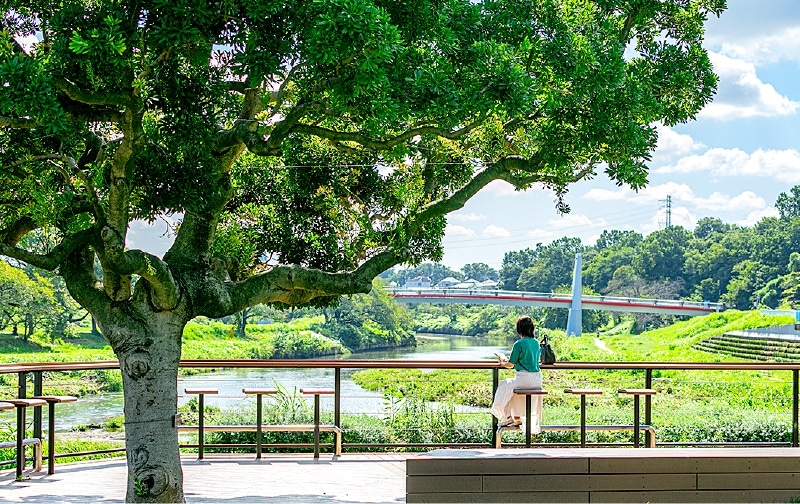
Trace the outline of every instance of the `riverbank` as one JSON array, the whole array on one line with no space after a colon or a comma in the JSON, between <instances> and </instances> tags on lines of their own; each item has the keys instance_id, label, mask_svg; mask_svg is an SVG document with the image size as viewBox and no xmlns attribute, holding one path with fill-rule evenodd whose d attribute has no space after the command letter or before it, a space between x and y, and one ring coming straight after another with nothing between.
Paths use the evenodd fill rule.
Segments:
<instances>
[{"instance_id":1,"label":"riverbank","mask_svg":"<svg viewBox=\"0 0 800 504\"><path fill-rule=\"evenodd\" d=\"M244 336L236 336L232 325L216 321L200 318L187 324L183 334L182 359L282 359L341 358L352 353L352 349L345 347L343 343L321 333L318 329L325 319L320 316L298 318L290 321L248 325ZM13 336L0 334L0 363L37 362L86 362L117 359L114 353L102 335L86 329L64 338L48 339L35 334L26 341ZM104 392L120 392L122 385L120 373L112 370L63 374L47 391L51 394L84 396ZM370 351L396 347L399 342L388 336L382 343L377 335L375 340L368 344ZM0 376L0 388L13 389L17 385L15 376ZM398 340L405 345L416 345L416 340L412 337ZM184 374L201 373L200 370L180 371Z\"/></svg>"}]
</instances>

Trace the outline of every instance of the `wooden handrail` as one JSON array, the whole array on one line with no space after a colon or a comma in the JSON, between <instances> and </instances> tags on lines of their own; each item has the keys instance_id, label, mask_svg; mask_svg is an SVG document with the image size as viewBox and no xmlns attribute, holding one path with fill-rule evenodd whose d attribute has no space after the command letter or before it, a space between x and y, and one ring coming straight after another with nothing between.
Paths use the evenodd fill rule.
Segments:
<instances>
[{"instance_id":1,"label":"wooden handrail","mask_svg":"<svg viewBox=\"0 0 800 504\"><path fill-rule=\"evenodd\" d=\"M398 359L374 360L359 359L339 360L293 359L255 360L243 359L185 359L180 361L179 366L183 368L317 368L350 369L372 368L397 369L419 368L428 369L490 369L499 368L497 360L483 360L461 361ZM800 370L800 362L662 362L646 361L576 362L563 361L550 365L542 365L542 369L629 370L753 370ZM119 369L119 362L114 360L86 362L53 362L0 364L0 374L42 371L64 371L110 369Z\"/></svg>"}]
</instances>

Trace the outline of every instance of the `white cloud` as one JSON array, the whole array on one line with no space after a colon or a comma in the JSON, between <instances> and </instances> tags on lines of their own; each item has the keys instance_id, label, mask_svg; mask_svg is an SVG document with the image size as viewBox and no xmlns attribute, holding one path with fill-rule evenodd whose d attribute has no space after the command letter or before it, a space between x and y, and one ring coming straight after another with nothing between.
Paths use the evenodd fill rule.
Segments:
<instances>
[{"instance_id":1,"label":"white cloud","mask_svg":"<svg viewBox=\"0 0 800 504\"><path fill-rule=\"evenodd\" d=\"M800 184L800 152L794 149L776 150L758 149L749 155L740 149L731 149L713 148L702 154L684 157L675 164L660 167L653 172L662 174L679 173L708 172L718 177L743 176L768 177L787 184Z\"/></svg>"},{"instance_id":2,"label":"white cloud","mask_svg":"<svg viewBox=\"0 0 800 504\"><path fill-rule=\"evenodd\" d=\"M606 221L602 218L594 221L588 215L566 214L555 219L551 219L549 222L552 227L556 229L580 228L601 227L606 225Z\"/></svg>"},{"instance_id":3,"label":"white cloud","mask_svg":"<svg viewBox=\"0 0 800 504\"><path fill-rule=\"evenodd\" d=\"M474 213L456 213L448 215L448 219L459 222L472 222L484 220L488 217L484 214Z\"/></svg>"},{"instance_id":4,"label":"white cloud","mask_svg":"<svg viewBox=\"0 0 800 504\"><path fill-rule=\"evenodd\" d=\"M180 222L184 214L175 214L169 216L163 215L151 223L141 220L132 221L126 235L126 248L132 249L137 248L153 254L157 256L162 257L172 244L174 240L174 236L172 232L172 226Z\"/></svg>"},{"instance_id":5,"label":"white cloud","mask_svg":"<svg viewBox=\"0 0 800 504\"><path fill-rule=\"evenodd\" d=\"M761 34L750 36L741 33L733 40L729 39L721 43L720 53L730 57L747 61L757 65L773 63L784 61L800 61L800 26L794 26L783 28L767 35Z\"/></svg>"},{"instance_id":6,"label":"white cloud","mask_svg":"<svg viewBox=\"0 0 800 504\"><path fill-rule=\"evenodd\" d=\"M622 188L615 191L599 189L595 189L588 192L585 198L598 201L624 201L628 203L640 205L652 205L662 203L669 195L673 204L671 215L671 223L692 229L697 221L697 217L689 212L689 207L697 210L721 212L732 212L741 213L747 211L751 213L759 213L763 215L771 215L768 210L770 207L762 197L751 191L745 191L733 196L719 192L714 192L707 196L699 196L687 185L674 182L669 182L664 184L649 186L637 193L629 189ZM651 231L657 229L657 219L664 219L662 211L648 227L655 226ZM680 203L686 207L679 206Z\"/></svg>"},{"instance_id":7,"label":"white cloud","mask_svg":"<svg viewBox=\"0 0 800 504\"><path fill-rule=\"evenodd\" d=\"M494 225L489 225L483 230L481 234L486 237L501 238L507 238L511 237L511 233L506 229L502 227Z\"/></svg>"},{"instance_id":8,"label":"white cloud","mask_svg":"<svg viewBox=\"0 0 800 504\"><path fill-rule=\"evenodd\" d=\"M756 73L755 64L739 59L735 59L718 53L708 52L714 67L720 79L717 93L712 103L707 106L699 113L699 117L723 120L729 120L752 117L770 117L792 115L800 109L800 102L796 102L778 93L772 85L761 81Z\"/></svg>"},{"instance_id":9,"label":"white cloud","mask_svg":"<svg viewBox=\"0 0 800 504\"><path fill-rule=\"evenodd\" d=\"M632 190L626 188L622 188L614 190L603 189L597 188L593 188L585 193L584 198L594 201L623 201L629 198L629 194L634 194Z\"/></svg>"},{"instance_id":10,"label":"white cloud","mask_svg":"<svg viewBox=\"0 0 800 504\"><path fill-rule=\"evenodd\" d=\"M493 194L496 196L505 197L514 195L515 196L526 194L531 194L538 191L539 192L552 194L552 191L545 189L540 186L534 186L526 190L522 191L515 190L514 186L507 182L502 180L495 180L486 185L486 186L483 190Z\"/></svg>"},{"instance_id":11,"label":"white cloud","mask_svg":"<svg viewBox=\"0 0 800 504\"><path fill-rule=\"evenodd\" d=\"M695 141L690 135L678 133L671 128L660 124L656 124L656 128L658 135L658 141L654 156L653 163L657 163L659 158L669 159L687 155L707 148L703 143Z\"/></svg>"},{"instance_id":12,"label":"white cloud","mask_svg":"<svg viewBox=\"0 0 800 504\"><path fill-rule=\"evenodd\" d=\"M674 226L681 226L685 229L691 230L695 228L698 220L696 216L686 207L682 206L672 207L670 218L670 224ZM661 214L661 219L665 220L666 216Z\"/></svg>"},{"instance_id":13,"label":"white cloud","mask_svg":"<svg viewBox=\"0 0 800 504\"><path fill-rule=\"evenodd\" d=\"M515 190L513 186L507 182L500 180L495 180L486 185L484 190L493 194L497 196L504 196L517 195L521 194L520 192Z\"/></svg>"},{"instance_id":14,"label":"white cloud","mask_svg":"<svg viewBox=\"0 0 800 504\"><path fill-rule=\"evenodd\" d=\"M766 217L779 217L779 212L773 207L766 207L766 208L755 210L749 213L746 218L736 222L736 224L743 226L750 227L758 223L762 219Z\"/></svg>"},{"instance_id":15,"label":"white cloud","mask_svg":"<svg viewBox=\"0 0 800 504\"><path fill-rule=\"evenodd\" d=\"M768 207L765 200L751 191L746 191L732 197L716 191L706 198L693 197L690 201L699 209L705 209L719 211L740 211L748 209L753 209L758 211L762 211Z\"/></svg>"},{"instance_id":16,"label":"white cloud","mask_svg":"<svg viewBox=\"0 0 800 504\"><path fill-rule=\"evenodd\" d=\"M448 224L445 229L446 236L451 237L471 237L475 235L475 232L472 230L463 226L455 225Z\"/></svg>"}]
</instances>

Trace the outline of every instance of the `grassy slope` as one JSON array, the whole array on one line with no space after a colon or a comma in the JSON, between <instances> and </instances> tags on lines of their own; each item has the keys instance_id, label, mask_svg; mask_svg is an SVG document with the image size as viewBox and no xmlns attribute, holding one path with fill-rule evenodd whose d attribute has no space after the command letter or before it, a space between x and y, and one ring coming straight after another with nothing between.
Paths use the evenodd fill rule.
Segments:
<instances>
[{"instance_id":1,"label":"grassy slope","mask_svg":"<svg viewBox=\"0 0 800 504\"><path fill-rule=\"evenodd\" d=\"M566 338L562 334L550 339L555 345L560 360L583 361L613 361L720 362L741 361L742 359L691 349L694 344L705 339L731 331L789 324L795 321L789 316L765 316L756 311L743 311L730 310L701 317L694 317L663 328L645 332L639 335L624 334L612 331L601 335L600 339L611 352L605 351L596 344L592 335L585 335L580 338Z\"/></svg>"}]
</instances>

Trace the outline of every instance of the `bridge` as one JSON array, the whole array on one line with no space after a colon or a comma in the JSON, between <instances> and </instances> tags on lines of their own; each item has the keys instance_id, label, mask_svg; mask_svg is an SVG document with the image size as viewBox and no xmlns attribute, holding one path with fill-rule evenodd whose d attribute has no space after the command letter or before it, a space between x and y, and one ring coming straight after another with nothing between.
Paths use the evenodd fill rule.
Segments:
<instances>
[{"instance_id":1,"label":"bridge","mask_svg":"<svg viewBox=\"0 0 800 504\"><path fill-rule=\"evenodd\" d=\"M495 290L440 288L389 288L388 293L398 301L405 303L438 303L487 304L514 306L535 306L571 309L573 295L568 293L548 293ZM693 301L582 295L580 299L582 309L622 312L649 313L688 316L700 316L722 311L726 308L724 303L698 302Z\"/></svg>"}]
</instances>

